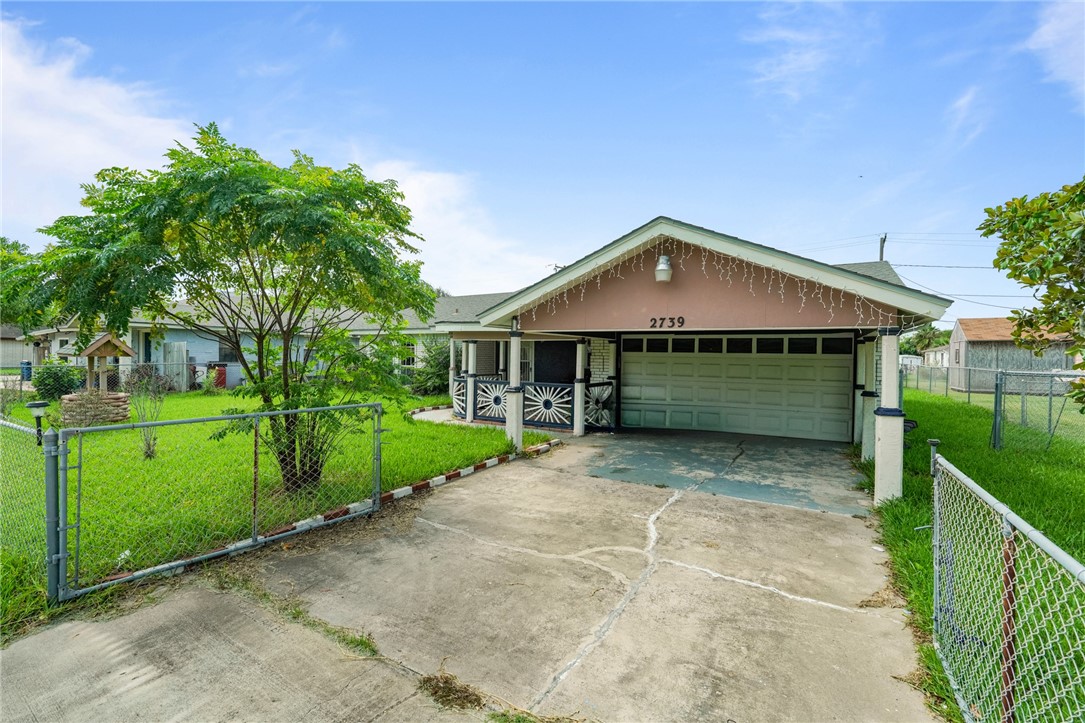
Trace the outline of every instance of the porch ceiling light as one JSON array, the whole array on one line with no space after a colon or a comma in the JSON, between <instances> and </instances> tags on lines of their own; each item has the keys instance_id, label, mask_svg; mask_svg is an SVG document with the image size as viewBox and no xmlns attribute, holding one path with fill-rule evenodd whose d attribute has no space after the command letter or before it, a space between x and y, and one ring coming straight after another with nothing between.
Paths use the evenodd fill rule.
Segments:
<instances>
[{"instance_id":1,"label":"porch ceiling light","mask_svg":"<svg viewBox=\"0 0 1085 723\"><path fill-rule=\"evenodd\" d=\"M660 256L657 264L655 268L655 277L657 282L667 283L671 280L672 274L672 269L669 256L665 255Z\"/></svg>"}]
</instances>

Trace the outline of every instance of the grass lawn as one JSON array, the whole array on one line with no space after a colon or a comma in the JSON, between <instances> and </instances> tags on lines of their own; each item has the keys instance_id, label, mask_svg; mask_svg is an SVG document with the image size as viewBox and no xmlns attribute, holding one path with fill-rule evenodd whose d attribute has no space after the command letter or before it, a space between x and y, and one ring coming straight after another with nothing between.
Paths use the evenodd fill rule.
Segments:
<instances>
[{"instance_id":1,"label":"grass lawn","mask_svg":"<svg viewBox=\"0 0 1085 723\"><path fill-rule=\"evenodd\" d=\"M69 474L69 512L73 523L78 493L83 498L80 525L80 584L90 584L110 574L131 571L209 551L250 536L253 531L253 434L230 434L221 439L210 438L224 423L203 422L159 428L157 457L144 460L138 430L123 430L83 435L81 448L82 482L77 491L75 471ZM4 501L0 521L2 592L0 624L6 635L43 610L44 496L41 480L42 459L32 437L0 427L0 495ZM384 492L513 451L502 428L438 424L414 420L399 410L386 409L383 421L381 487ZM320 484L296 493L284 492L274 455L262 444L256 478L257 532L264 535L280 527L372 496L372 423L365 420L342 440L328 461ZM168 396L161 419L183 419L219 415L226 407L255 407L254 400L192 392ZM540 443L552 435L525 431L525 445ZM79 440L71 440L70 465L79 464ZM415 401L406 408L448 402L446 397ZM15 417L30 423L25 409L17 409Z\"/></svg>"},{"instance_id":2,"label":"grass lawn","mask_svg":"<svg viewBox=\"0 0 1085 723\"><path fill-rule=\"evenodd\" d=\"M919 428L910 435L910 447L905 450L903 497L880 507L883 540L892 561L894 580L907 599L917 633L921 660L930 675L923 685L926 691L942 699L937 708L952 720L960 720L952 692L931 643L933 604L933 565L931 531L923 528L932 523L932 482L929 472L930 449L925 440L933 437L941 440L939 451L950 462L1077 559L1085 561L1085 444L1056 436L1048 450L1040 444L994 451L988 446L993 413L987 409L908 388L903 405L908 417L919 421Z\"/></svg>"}]
</instances>

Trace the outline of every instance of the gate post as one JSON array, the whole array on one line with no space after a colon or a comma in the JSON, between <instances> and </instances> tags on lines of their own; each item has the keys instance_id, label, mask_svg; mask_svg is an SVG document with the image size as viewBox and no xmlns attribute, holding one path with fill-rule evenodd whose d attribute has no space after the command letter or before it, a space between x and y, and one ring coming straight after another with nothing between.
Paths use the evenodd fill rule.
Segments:
<instances>
[{"instance_id":1,"label":"gate post","mask_svg":"<svg viewBox=\"0 0 1085 723\"><path fill-rule=\"evenodd\" d=\"M383 407L381 403L377 403L375 409L375 415L372 420L374 436L373 459L373 487L371 497L371 509L375 511L379 510L382 493L382 483L381 474L382 460L381 445L382 425Z\"/></svg>"},{"instance_id":2,"label":"gate post","mask_svg":"<svg viewBox=\"0 0 1085 723\"><path fill-rule=\"evenodd\" d=\"M994 416L992 428L992 434L991 445L993 449L1000 450L1002 446L1002 430L1003 382L1003 375L1000 369L996 373L994 388Z\"/></svg>"},{"instance_id":3,"label":"gate post","mask_svg":"<svg viewBox=\"0 0 1085 723\"><path fill-rule=\"evenodd\" d=\"M47 580L47 599L50 604L55 604L59 598L60 570L59 527L60 523L59 512L59 464L58 433L53 429L49 429L42 437L45 473L45 517Z\"/></svg>"}]
</instances>

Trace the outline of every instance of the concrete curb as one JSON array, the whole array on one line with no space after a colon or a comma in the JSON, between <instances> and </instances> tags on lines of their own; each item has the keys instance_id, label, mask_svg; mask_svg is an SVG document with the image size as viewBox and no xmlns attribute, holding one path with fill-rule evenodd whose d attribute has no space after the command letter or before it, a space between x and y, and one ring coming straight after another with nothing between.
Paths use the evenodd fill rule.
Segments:
<instances>
[{"instance_id":1,"label":"concrete curb","mask_svg":"<svg viewBox=\"0 0 1085 723\"><path fill-rule=\"evenodd\" d=\"M423 407L417 408L411 410L407 413L413 416L423 412L429 411L433 411L453 408L453 404L448 404L446 405L439 405Z\"/></svg>"}]
</instances>

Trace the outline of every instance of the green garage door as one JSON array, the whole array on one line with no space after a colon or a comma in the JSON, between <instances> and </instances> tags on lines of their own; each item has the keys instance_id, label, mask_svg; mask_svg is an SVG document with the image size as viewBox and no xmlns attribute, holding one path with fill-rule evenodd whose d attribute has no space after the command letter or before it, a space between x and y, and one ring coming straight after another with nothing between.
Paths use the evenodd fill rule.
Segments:
<instances>
[{"instance_id":1,"label":"green garage door","mask_svg":"<svg viewBox=\"0 0 1085 723\"><path fill-rule=\"evenodd\" d=\"M853 390L853 340L852 336L759 335L738 337L624 337L622 341L621 394L621 425L628 427L706 430L851 442Z\"/></svg>"}]
</instances>

